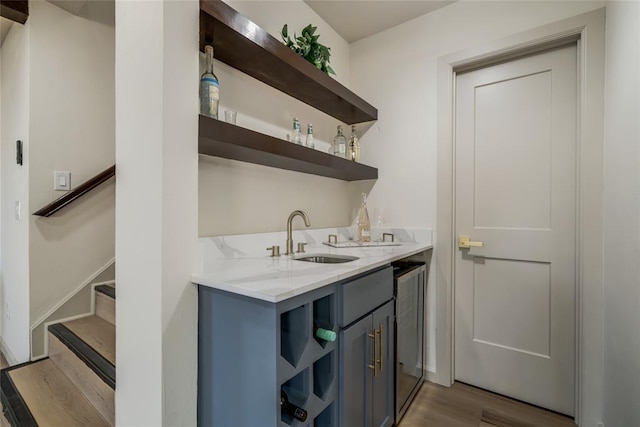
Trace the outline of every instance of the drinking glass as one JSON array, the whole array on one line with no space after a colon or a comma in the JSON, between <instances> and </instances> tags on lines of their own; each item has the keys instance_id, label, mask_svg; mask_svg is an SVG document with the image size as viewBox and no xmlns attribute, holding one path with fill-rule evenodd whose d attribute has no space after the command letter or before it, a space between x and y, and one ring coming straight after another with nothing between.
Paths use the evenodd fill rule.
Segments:
<instances>
[{"instance_id":1,"label":"drinking glass","mask_svg":"<svg viewBox=\"0 0 640 427\"><path fill-rule=\"evenodd\" d=\"M233 110L225 110L225 121L228 123L235 125L236 123L237 112Z\"/></svg>"}]
</instances>

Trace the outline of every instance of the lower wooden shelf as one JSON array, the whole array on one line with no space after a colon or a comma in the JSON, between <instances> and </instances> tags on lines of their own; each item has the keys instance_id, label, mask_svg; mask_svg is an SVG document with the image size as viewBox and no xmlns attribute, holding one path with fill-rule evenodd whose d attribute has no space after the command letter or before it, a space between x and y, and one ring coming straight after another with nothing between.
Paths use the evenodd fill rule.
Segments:
<instances>
[{"instance_id":1,"label":"lower wooden shelf","mask_svg":"<svg viewBox=\"0 0 640 427\"><path fill-rule=\"evenodd\" d=\"M214 156L267 166L344 180L351 181L378 179L378 169L302 146L221 121L200 115L199 120L199 154Z\"/></svg>"}]
</instances>

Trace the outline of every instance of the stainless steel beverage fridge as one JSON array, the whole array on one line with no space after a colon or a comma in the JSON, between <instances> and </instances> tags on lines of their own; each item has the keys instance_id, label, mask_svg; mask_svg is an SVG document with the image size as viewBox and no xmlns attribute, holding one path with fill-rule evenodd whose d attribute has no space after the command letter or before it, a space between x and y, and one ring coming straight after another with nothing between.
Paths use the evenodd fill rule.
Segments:
<instances>
[{"instance_id":1,"label":"stainless steel beverage fridge","mask_svg":"<svg viewBox=\"0 0 640 427\"><path fill-rule=\"evenodd\" d=\"M424 379L423 369L424 347L424 310L426 279L426 264L405 262L394 264L395 316L395 335L396 339L395 352L396 365L395 370L396 383L395 387L396 403L395 401L396 416L395 423L398 424L421 385Z\"/></svg>"}]
</instances>

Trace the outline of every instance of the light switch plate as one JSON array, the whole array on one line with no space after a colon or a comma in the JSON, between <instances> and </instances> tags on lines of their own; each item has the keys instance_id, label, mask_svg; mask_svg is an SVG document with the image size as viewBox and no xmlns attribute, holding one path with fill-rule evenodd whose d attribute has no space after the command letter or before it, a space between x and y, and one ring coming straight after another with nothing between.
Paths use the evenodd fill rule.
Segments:
<instances>
[{"instance_id":1,"label":"light switch plate","mask_svg":"<svg viewBox=\"0 0 640 427\"><path fill-rule=\"evenodd\" d=\"M59 191L66 191L70 190L70 171L54 171L54 190Z\"/></svg>"}]
</instances>

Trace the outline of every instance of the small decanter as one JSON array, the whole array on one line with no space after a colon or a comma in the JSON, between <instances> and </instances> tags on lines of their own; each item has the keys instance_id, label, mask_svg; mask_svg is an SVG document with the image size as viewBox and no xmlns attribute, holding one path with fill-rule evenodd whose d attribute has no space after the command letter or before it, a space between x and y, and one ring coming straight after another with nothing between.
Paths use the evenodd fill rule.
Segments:
<instances>
[{"instance_id":1,"label":"small decanter","mask_svg":"<svg viewBox=\"0 0 640 427\"><path fill-rule=\"evenodd\" d=\"M206 68L200 79L200 89L199 93L200 101L200 114L211 118L218 119L219 95L219 82L217 77L213 71L213 57L214 51L212 45L205 46Z\"/></svg>"},{"instance_id":2,"label":"small decanter","mask_svg":"<svg viewBox=\"0 0 640 427\"><path fill-rule=\"evenodd\" d=\"M360 242L370 242L371 238L371 229L369 217L367 210L366 201L366 193L362 193L362 203L357 222L357 240Z\"/></svg>"}]
</instances>

